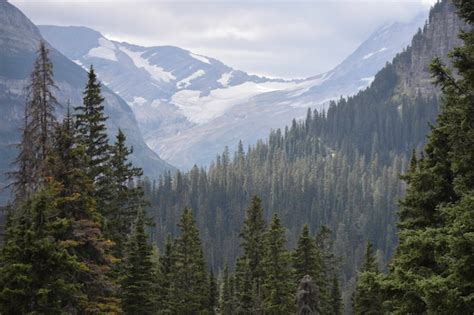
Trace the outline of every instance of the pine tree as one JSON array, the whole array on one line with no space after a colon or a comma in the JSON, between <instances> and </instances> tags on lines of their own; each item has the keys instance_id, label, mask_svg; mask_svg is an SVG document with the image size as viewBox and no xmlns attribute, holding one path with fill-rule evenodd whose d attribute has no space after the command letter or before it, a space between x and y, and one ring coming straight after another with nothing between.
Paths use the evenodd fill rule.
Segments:
<instances>
[{"instance_id":1,"label":"pine tree","mask_svg":"<svg viewBox=\"0 0 474 315\"><path fill-rule=\"evenodd\" d=\"M206 299L206 303L205 307L206 313L211 314L215 314L218 303L219 298L218 295L218 288L216 279L212 270L209 274L207 286L208 290L208 293Z\"/></svg>"},{"instance_id":2,"label":"pine tree","mask_svg":"<svg viewBox=\"0 0 474 315\"><path fill-rule=\"evenodd\" d=\"M298 284L305 275L309 275L317 283L318 279L321 279L322 265L321 259L318 253L314 239L310 236L309 229L308 225L305 224L297 242L297 246L293 254L293 265L296 282Z\"/></svg>"},{"instance_id":3,"label":"pine tree","mask_svg":"<svg viewBox=\"0 0 474 315\"><path fill-rule=\"evenodd\" d=\"M172 270L174 263L173 259L174 255L174 244L173 240L169 234L166 241L164 254L160 256L160 262L159 266L162 279L160 289L159 300L161 300L162 308L164 312L171 313L171 284L173 280L172 277Z\"/></svg>"},{"instance_id":4,"label":"pine tree","mask_svg":"<svg viewBox=\"0 0 474 315\"><path fill-rule=\"evenodd\" d=\"M322 226L315 237L316 253L321 266L321 275L319 279L317 279L320 296L320 302L321 312L330 314L333 309L331 286L331 284L334 284L333 278L337 272L338 266L338 261L333 253L331 235L332 231L326 226Z\"/></svg>"},{"instance_id":5,"label":"pine tree","mask_svg":"<svg viewBox=\"0 0 474 315\"><path fill-rule=\"evenodd\" d=\"M53 178L61 184L61 189L58 193L58 204L59 212L57 216L69 222L61 237L68 246L69 252L73 253L85 267L75 275L75 280L83 284L83 291L87 298L86 310L91 312L98 311L115 311L119 309L119 301L116 295L116 286L110 278L109 270L115 260L110 254L111 242L103 237L102 230L102 217L97 208L97 204L94 194L94 186L87 173L89 159L85 155L85 146L77 142L72 118L68 113L62 124L58 125L55 132L54 142L51 154L48 159L50 172Z\"/></svg>"},{"instance_id":6,"label":"pine tree","mask_svg":"<svg viewBox=\"0 0 474 315\"><path fill-rule=\"evenodd\" d=\"M126 138L122 131L119 129L115 143L110 149L111 156L110 159L110 172L108 181L112 187L109 210L105 215L106 223L106 235L115 242L114 253L119 258L123 256L123 235L127 235L130 233L131 223L136 216L139 209L145 206L143 198L143 191L141 187L136 185L134 181L144 173L140 168L134 167L132 163L128 161L129 156L134 150L128 149L125 144Z\"/></svg>"},{"instance_id":7,"label":"pine tree","mask_svg":"<svg viewBox=\"0 0 474 315\"><path fill-rule=\"evenodd\" d=\"M473 254L474 244L472 237L474 198L474 172L472 166L474 162L474 102L473 98L474 84L472 69L474 62L474 29L470 27L468 31L460 32L465 46L457 48L450 54L456 73L451 72L438 58L434 60L431 67L432 73L443 93L441 111L428 139L423 155L404 177L408 185L407 192L401 203L399 230L399 242L389 275L384 283L385 290L387 297L386 304L391 312L404 313L444 313L469 314L474 312L473 286L474 280ZM470 1L454 1L458 8L458 13L472 26L474 9Z\"/></svg>"},{"instance_id":8,"label":"pine tree","mask_svg":"<svg viewBox=\"0 0 474 315\"><path fill-rule=\"evenodd\" d=\"M294 295L295 287L292 273L290 256L285 247L286 240L285 235L285 231L278 216L274 215L269 225L269 227L265 235L264 248L264 254L262 260L262 264L264 272L263 282L264 300L264 313L269 314L289 314L294 312Z\"/></svg>"},{"instance_id":9,"label":"pine tree","mask_svg":"<svg viewBox=\"0 0 474 315\"><path fill-rule=\"evenodd\" d=\"M88 81L85 88L83 100L83 105L75 108L76 112L76 126L80 142L85 145L86 155L89 159L88 175L93 181L95 186L96 194L99 198L98 200L103 211L106 211L105 206L109 200L110 193L110 181L109 156L110 151L105 123L107 119L104 113L104 107L102 104L104 99L101 95L101 85L97 78L94 70L91 65L88 75Z\"/></svg>"},{"instance_id":10,"label":"pine tree","mask_svg":"<svg viewBox=\"0 0 474 315\"><path fill-rule=\"evenodd\" d=\"M372 315L383 314L381 289L378 269L375 255L374 254L372 244L368 241L365 253L364 261L359 273L356 286L356 290L354 294L353 308L354 314L363 314Z\"/></svg>"},{"instance_id":11,"label":"pine tree","mask_svg":"<svg viewBox=\"0 0 474 315\"><path fill-rule=\"evenodd\" d=\"M17 217L9 222L7 229L8 236L3 245L0 256L0 314L28 314L32 313L55 314L78 311L82 309L86 298L81 291L81 284L75 278L75 274L81 271L85 266L77 260L77 257L68 251L68 243L60 237L68 227L68 221L59 216L58 202L58 193L62 187L57 183L51 182L38 192L30 196L21 208L17 210Z\"/></svg>"},{"instance_id":12,"label":"pine tree","mask_svg":"<svg viewBox=\"0 0 474 315\"><path fill-rule=\"evenodd\" d=\"M54 113L58 103L52 91L57 88L53 78L53 66L48 56L49 52L44 41L40 41L37 56L27 89L27 101L25 107L25 113L22 131L22 139L18 147L19 151L16 161L17 170L9 174L13 178L12 189L16 201L21 201L37 190L43 184L44 180L49 174L49 170L47 166L47 158L50 152L52 144L52 134L56 121Z\"/></svg>"},{"instance_id":13,"label":"pine tree","mask_svg":"<svg viewBox=\"0 0 474 315\"><path fill-rule=\"evenodd\" d=\"M332 279L331 291L330 302L331 306L330 310L330 314L335 315L339 315L343 314L343 307L341 293L339 285L339 281L336 275L334 275Z\"/></svg>"},{"instance_id":14,"label":"pine tree","mask_svg":"<svg viewBox=\"0 0 474 315\"><path fill-rule=\"evenodd\" d=\"M219 302L219 314L224 315L230 315L235 314L235 307L236 309L234 291L233 276L229 274L228 266L226 264L223 275L221 288L219 296L220 297Z\"/></svg>"},{"instance_id":15,"label":"pine tree","mask_svg":"<svg viewBox=\"0 0 474 315\"><path fill-rule=\"evenodd\" d=\"M138 212L133 230L126 247L126 255L124 265L124 277L122 281L122 301L123 309L126 314L155 314L156 288L156 276L152 258L152 249L147 240L147 236L145 232L145 225L144 210Z\"/></svg>"},{"instance_id":16,"label":"pine tree","mask_svg":"<svg viewBox=\"0 0 474 315\"><path fill-rule=\"evenodd\" d=\"M262 296L261 287L263 274L262 261L264 246L263 242L265 231L265 221L263 215L263 210L260 198L254 196L248 209L247 210L242 231L240 235L242 240L241 245L244 252L242 257L239 257L237 267L237 293L239 308L241 312L247 312L252 311L258 314L262 313Z\"/></svg>"},{"instance_id":17,"label":"pine tree","mask_svg":"<svg viewBox=\"0 0 474 315\"><path fill-rule=\"evenodd\" d=\"M171 275L170 292L169 296L170 300L171 312L175 314L196 314L206 310L207 294L208 290L207 285L207 278L205 264L198 230L195 223L191 210L185 209L182 215L178 226L181 232L180 236L176 239L173 251L173 263L171 271Z\"/></svg>"}]
</instances>

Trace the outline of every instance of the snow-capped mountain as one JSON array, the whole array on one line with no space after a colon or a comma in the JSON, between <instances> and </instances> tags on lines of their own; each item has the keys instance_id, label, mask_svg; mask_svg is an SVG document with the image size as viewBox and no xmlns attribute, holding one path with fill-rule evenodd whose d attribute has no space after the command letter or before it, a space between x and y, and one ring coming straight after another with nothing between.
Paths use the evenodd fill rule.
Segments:
<instances>
[{"instance_id":1,"label":"snow-capped mountain","mask_svg":"<svg viewBox=\"0 0 474 315\"><path fill-rule=\"evenodd\" d=\"M93 64L101 80L110 88L127 101L134 111L147 144L169 162L181 168L188 168L195 164L207 164L226 146L233 150L240 138L245 144L251 144L267 135L270 129L280 128L291 122L293 118L304 117L308 107L324 108L329 100L352 94L369 85L376 72L409 44L411 38L423 24L426 16L419 16L409 23L394 23L380 28L365 41L348 57L332 71L302 80L271 79L246 73L232 68L215 59L195 54L181 48L169 46L145 47L110 40L92 29L81 27L40 26L41 33L51 44L76 63L84 67Z\"/></svg>"},{"instance_id":2,"label":"snow-capped mountain","mask_svg":"<svg viewBox=\"0 0 474 315\"><path fill-rule=\"evenodd\" d=\"M25 88L36 57L36 51L42 38L39 30L19 9L5 1L0 1L0 206L8 199L8 190L3 189L8 182L4 174L12 169L12 164L17 153L15 144L19 143L20 130L23 120L25 96ZM127 144L134 147L134 151L131 157L134 163L143 168L149 178L157 178L165 172L175 170L172 166L160 159L158 155L147 146L142 136L133 112L127 103L108 88L104 86L102 93L105 99L104 104L106 114L109 118L106 125L112 140L120 127L127 136ZM59 89L54 91L59 102L64 105L69 101L72 107L82 102L82 94L87 78L86 72L54 48L47 44L50 51L50 57L54 66L53 70L56 83ZM64 112L66 107L62 106L56 114L60 117Z\"/></svg>"}]
</instances>

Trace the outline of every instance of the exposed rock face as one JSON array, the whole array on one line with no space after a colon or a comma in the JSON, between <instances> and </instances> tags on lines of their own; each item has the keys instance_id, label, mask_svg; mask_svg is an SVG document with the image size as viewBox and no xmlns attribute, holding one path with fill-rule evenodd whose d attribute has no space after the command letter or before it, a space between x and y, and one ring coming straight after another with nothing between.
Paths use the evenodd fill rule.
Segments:
<instances>
[{"instance_id":1,"label":"exposed rock face","mask_svg":"<svg viewBox=\"0 0 474 315\"><path fill-rule=\"evenodd\" d=\"M7 181L4 175L11 167L16 154L15 144L19 142L20 134L19 128L21 124L25 99L24 97L25 89L36 56L36 52L41 36L39 31L33 23L17 8L5 1L0 1L0 188L4 187ZM113 140L118 129L121 128L127 136L128 145L134 146L134 153L132 159L137 165L144 168L145 174L152 178L156 178L165 171L174 169L170 165L163 161L145 144L132 110L120 97L104 86L103 93L105 100L105 112L109 119L107 125L109 134ZM58 86L57 97L61 104L65 105L69 101L72 106L76 106L82 102L82 93L87 77L86 71L68 59L48 44L53 65L54 76ZM6 201L7 191L0 193L0 205ZM58 109L59 119L65 111L65 107Z\"/></svg>"},{"instance_id":2,"label":"exposed rock face","mask_svg":"<svg viewBox=\"0 0 474 315\"><path fill-rule=\"evenodd\" d=\"M394 67L399 79L398 86L396 92L403 95L416 96L418 93L424 96L429 96L440 92L433 84L429 70L429 66L434 58L438 57L447 62L448 60L447 55L453 48L462 45L462 41L459 39L458 35L461 29L467 30L468 26L457 16L455 7L450 0L448 1L442 1L436 4L431 11L429 18L423 29L418 32L414 37L410 46L407 51L398 55L393 62Z\"/></svg>"}]
</instances>

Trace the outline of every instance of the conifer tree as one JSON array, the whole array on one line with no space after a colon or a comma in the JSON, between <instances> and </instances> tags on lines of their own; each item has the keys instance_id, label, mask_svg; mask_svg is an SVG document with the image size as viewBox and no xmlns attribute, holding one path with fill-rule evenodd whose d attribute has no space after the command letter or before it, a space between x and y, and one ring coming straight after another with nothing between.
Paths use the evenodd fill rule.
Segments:
<instances>
[{"instance_id":1,"label":"conifer tree","mask_svg":"<svg viewBox=\"0 0 474 315\"><path fill-rule=\"evenodd\" d=\"M263 274L262 263L263 252L264 252L263 243L265 231L265 221L263 215L263 210L260 198L254 196L248 209L247 210L241 234L240 235L242 240L241 244L244 254L239 259L237 266L237 292L239 308L242 312L246 312L250 309L258 314L262 312L262 297L261 287Z\"/></svg>"},{"instance_id":2,"label":"conifer tree","mask_svg":"<svg viewBox=\"0 0 474 315\"><path fill-rule=\"evenodd\" d=\"M339 315L343 314L343 308L341 292L339 284L339 280L335 274L332 278L331 291L330 302L331 306L330 310L330 314L335 315Z\"/></svg>"},{"instance_id":3,"label":"conifer tree","mask_svg":"<svg viewBox=\"0 0 474 315\"><path fill-rule=\"evenodd\" d=\"M145 224L144 211L140 210L137 215L133 230L126 247L126 255L124 265L124 277L122 281L122 301L123 309L126 314L155 314L156 292L156 278L155 269L152 259L152 249L147 240L147 236L145 230Z\"/></svg>"},{"instance_id":4,"label":"conifer tree","mask_svg":"<svg viewBox=\"0 0 474 315\"><path fill-rule=\"evenodd\" d=\"M354 295L353 308L354 314L363 314L372 315L383 314L381 288L379 284L380 281L376 258L374 254L372 244L368 241L364 257L364 261L359 273L356 286L356 290Z\"/></svg>"},{"instance_id":5,"label":"conifer tree","mask_svg":"<svg viewBox=\"0 0 474 315\"><path fill-rule=\"evenodd\" d=\"M161 255L159 261L160 261L159 268L160 268L161 280L159 300L161 300L162 308L164 312L171 312L171 282L173 281L172 276L172 268L174 263L173 259L174 255L174 244L173 240L169 234L168 234L163 255Z\"/></svg>"},{"instance_id":6,"label":"conifer tree","mask_svg":"<svg viewBox=\"0 0 474 315\"><path fill-rule=\"evenodd\" d=\"M75 255L85 267L75 275L75 279L83 284L83 291L87 298L86 310L91 312L98 311L113 311L118 310L119 301L116 295L116 287L110 278L109 270L113 263L114 257L110 255L111 242L103 237L102 230L102 217L97 208L97 204L94 194L94 185L87 174L88 160L85 154L85 146L77 142L72 118L68 113L62 124L58 125L55 133L53 149L48 160L52 177L61 184L61 189L58 193L58 205L59 211L58 216L69 223L61 236L65 244L69 245L68 250Z\"/></svg>"},{"instance_id":7,"label":"conifer tree","mask_svg":"<svg viewBox=\"0 0 474 315\"><path fill-rule=\"evenodd\" d=\"M180 229L180 236L176 239L173 251L173 264L171 270L171 278L169 299L170 299L171 312L175 314L195 314L206 311L206 307L208 292L206 271L199 233L192 214L190 210L185 209L178 225Z\"/></svg>"},{"instance_id":8,"label":"conifer tree","mask_svg":"<svg viewBox=\"0 0 474 315\"><path fill-rule=\"evenodd\" d=\"M474 162L474 78L471 73L474 62L474 30L472 26L474 19L474 8L471 1L453 1L457 6L459 15L470 25L467 31L462 31L460 37L464 42L464 46L455 49L450 55L456 72L452 72L438 59L434 60L431 67L433 76L443 92L441 111L428 139L423 155L404 177L408 185L407 192L401 203L399 230L399 242L389 275L383 283L386 290L387 298L385 303L391 312L404 313L444 313L469 314L474 312L474 301L472 293L474 289L474 244L472 240L474 199L474 172L472 166Z\"/></svg>"},{"instance_id":9,"label":"conifer tree","mask_svg":"<svg viewBox=\"0 0 474 315\"><path fill-rule=\"evenodd\" d=\"M318 279L320 280L322 276L321 271L322 273L321 258L318 254L315 241L311 236L309 232L309 227L305 224L297 242L297 246L293 254L293 265L296 282L298 284L305 275L309 275L313 279L313 283L317 285Z\"/></svg>"},{"instance_id":10,"label":"conifer tree","mask_svg":"<svg viewBox=\"0 0 474 315\"><path fill-rule=\"evenodd\" d=\"M110 175L109 162L109 155L110 151L105 123L107 119L104 113L104 105L102 105L104 99L101 95L101 85L92 66L91 67L88 73L88 81L85 88L83 100L83 105L75 108L76 112L76 126L80 142L85 146L86 155L89 159L88 174L93 181L95 186L96 194L99 198L98 200L101 204L102 211L105 211L104 207L109 199L110 193L110 184L108 176Z\"/></svg>"},{"instance_id":11,"label":"conifer tree","mask_svg":"<svg viewBox=\"0 0 474 315\"><path fill-rule=\"evenodd\" d=\"M233 276L229 272L227 264L226 265L223 273L221 289L219 296L219 313L222 315L230 315L235 314L236 308L235 302Z\"/></svg>"},{"instance_id":12,"label":"conifer tree","mask_svg":"<svg viewBox=\"0 0 474 315\"><path fill-rule=\"evenodd\" d=\"M206 306L205 304L206 313L211 314L215 314L219 299L218 295L219 295L217 283L216 279L212 270L210 271L208 278L208 284L207 282L208 293L206 299Z\"/></svg>"},{"instance_id":13,"label":"conifer tree","mask_svg":"<svg viewBox=\"0 0 474 315\"><path fill-rule=\"evenodd\" d=\"M58 216L58 193L61 189L58 183L52 182L26 200L21 208L17 210L17 216L9 224L7 231L8 236L3 245L0 256L0 314L30 314L34 313L55 314L70 312L76 312L82 309L86 298L81 291L81 285L75 278L75 274L81 271L85 266L79 262L75 256L69 252L67 242L60 237L68 225L66 220Z\"/></svg>"},{"instance_id":14,"label":"conifer tree","mask_svg":"<svg viewBox=\"0 0 474 315\"><path fill-rule=\"evenodd\" d=\"M119 258L123 256L123 235L127 235L130 233L131 223L137 215L138 210L144 206L143 193L142 188L133 181L144 173L140 168L134 167L132 163L128 160L130 155L134 149L128 149L125 144L126 138L122 131L119 128L115 144L110 147L110 172L108 181L112 187L109 210L105 215L106 221L106 235L115 242L114 253Z\"/></svg>"},{"instance_id":15,"label":"conifer tree","mask_svg":"<svg viewBox=\"0 0 474 315\"><path fill-rule=\"evenodd\" d=\"M52 135L56 120L54 112L58 104L53 92L56 87L53 77L53 66L48 56L49 52L45 42L41 41L37 52L37 56L27 89L27 101L25 107L25 113L22 131L22 139L18 147L19 151L16 161L17 170L10 174L13 179L12 189L16 200L20 201L36 191L44 181L45 177L49 175L47 164L47 158L50 152L52 144Z\"/></svg>"},{"instance_id":16,"label":"conifer tree","mask_svg":"<svg viewBox=\"0 0 474 315\"><path fill-rule=\"evenodd\" d=\"M285 235L285 231L278 216L274 215L265 234L264 249L264 254L262 260L262 264L264 272L263 282L264 300L264 314L289 314L295 311L294 295L295 287L291 267L290 254L286 251L285 246L286 240Z\"/></svg>"}]
</instances>

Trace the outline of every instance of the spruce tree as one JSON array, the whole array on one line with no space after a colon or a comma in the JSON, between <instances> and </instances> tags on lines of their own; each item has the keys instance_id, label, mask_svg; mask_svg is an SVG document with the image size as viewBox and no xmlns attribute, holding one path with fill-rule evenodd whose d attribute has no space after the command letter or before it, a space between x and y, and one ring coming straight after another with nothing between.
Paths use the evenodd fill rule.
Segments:
<instances>
[{"instance_id":1,"label":"spruce tree","mask_svg":"<svg viewBox=\"0 0 474 315\"><path fill-rule=\"evenodd\" d=\"M442 107L435 126L433 126L422 156L403 177L408 184L407 193L401 203L399 230L399 242L389 275L383 283L387 297L385 303L391 312L404 313L444 313L469 314L474 312L474 301L472 293L474 289L474 244L472 240L474 199L474 172L472 166L474 162L474 78L471 73L474 62L474 31L472 27L474 11L471 1L453 1L457 6L459 15L470 25L467 31L461 32L460 37L464 42L464 46L455 49L450 55L456 72L450 71L439 59L435 59L431 67L433 76L442 90Z\"/></svg>"},{"instance_id":2,"label":"spruce tree","mask_svg":"<svg viewBox=\"0 0 474 315\"><path fill-rule=\"evenodd\" d=\"M86 155L89 159L89 163L87 173L94 183L97 197L103 212L107 210L105 208L110 198L110 178L109 157L110 151L105 123L107 119L104 113L104 105L102 105L104 99L101 95L101 85L92 66L88 73L88 81L85 88L83 100L83 105L75 107L76 113L76 126L80 142L85 146Z\"/></svg>"},{"instance_id":3,"label":"spruce tree","mask_svg":"<svg viewBox=\"0 0 474 315\"><path fill-rule=\"evenodd\" d=\"M206 269L201 244L199 233L192 214L190 210L185 209L178 225L180 229L180 236L176 239L173 251L173 264L171 270L170 294L169 295L171 312L175 314L197 314L206 310L206 306L208 294Z\"/></svg>"},{"instance_id":4,"label":"spruce tree","mask_svg":"<svg viewBox=\"0 0 474 315\"><path fill-rule=\"evenodd\" d=\"M45 42L41 41L37 52L37 56L27 89L27 101L25 107L25 113L22 131L22 138L18 147L19 151L16 161L17 170L10 174L13 179L12 188L16 201L21 201L37 190L43 184L44 180L49 174L49 170L47 166L47 157L49 156L52 144L52 135L56 120L54 112L58 104L53 92L57 88L54 81L53 74L53 66L49 58L49 51L46 46Z\"/></svg>"},{"instance_id":5,"label":"spruce tree","mask_svg":"<svg viewBox=\"0 0 474 315\"><path fill-rule=\"evenodd\" d=\"M140 168L134 167L132 163L128 160L130 155L134 149L128 149L125 144L126 138L122 131L119 129L114 145L110 147L110 170L108 182L110 183L112 189L111 193L109 209L105 215L106 223L106 235L115 242L114 253L119 258L123 256L123 235L127 235L130 233L131 223L137 215L138 210L145 205L143 198L143 189L133 181L144 173Z\"/></svg>"},{"instance_id":6,"label":"spruce tree","mask_svg":"<svg viewBox=\"0 0 474 315\"><path fill-rule=\"evenodd\" d=\"M339 281L336 275L333 275L332 280L331 286L330 305L331 305L329 314L334 315L339 315L343 314L343 306L341 292L339 284Z\"/></svg>"},{"instance_id":7,"label":"spruce tree","mask_svg":"<svg viewBox=\"0 0 474 315\"><path fill-rule=\"evenodd\" d=\"M71 242L62 238L64 231L69 225L66 219L59 217L58 197L61 186L56 182L50 182L38 192L30 196L17 211L17 215L9 223L7 227L7 237L1 251L0 258L0 314L29 314L33 313L54 314L83 311L87 298L82 292L82 284L74 276L86 268L68 248Z\"/></svg>"},{"instance_id":8,"label":"spruce tree","mask_svg":"<svg viewBox=\"0 0 474 315\"><path fill-rule=\"evenodd\" d=\"M68 224L61 237L68 246L69 252L73 253L85 267L75 275L75 279L83 284L83 291L87 298L86 310L90 312L105 311L114 311L118 309L119 300L116 295L117 287L110 278L109 271L115 259L110 253L113 243L103 237L102 228L102 217L97 208L94 186L87 173L88 163L84 145L77 142L72 118L68 114L62 124L58 125L56 129L53 148L48 161L52 177L61 184L61 189L58 193L58 206L59 210L58 217L64 219Z\"/></svg>"},{"instance_id":9,"label":"spruce tree","mask_svg":"<svg viewBox=\"0 0 474 315\"><path fill-rule=\"evenodd\" d=\"M212 269L210 273L209 273L207 286L208 292L206 299L205 312L209 314L215 314L218 304L219 299L218 295L219 295L217 282L213 272Z\"/></svg>"},{"instance_id":10,"label":"spruce tree","mask_svg":"<svg viewBox=\"0 0 474 315\"><path fill-rule=\"evenodd\" d=\"M309 227L305 224L297 242L297 246L293 254L293 264L294 272L296 283L299 283L304 276L308 275L312 278L314 283L317 285L318 279L320 280L322 276L321 274L322 272L321 260L317 250L315 241L311 236L309 232Z\"/></svg>"},{"instance_id":11,"label":"spruce tree","mask_svg":"<svg viewBox=\"0 0 474 315\"><path fill-rule=\"evenodd\" d=\"M236 279L238 292L237 293L239 308L243 312L253 311L258 314L262 312L262 292L261 287L263 274L262 259L264 250L263 245L265 230L265 221L263 215L263 210L260 198L254 196L249 207L246 212L246 216L240 236L242 240L241 245L243 252L243 256L238 259Z\"/></svg>"},{"instance_id":12,"label":"spruce tree","mask_svg":"<svg viewBox=\"0 0 474 315\"><path fill-rule=\"evenodd\" d=\"M294 299L295 286L292 273L290 255L285 248L286 242L285 231L278 216L274 215L265 234L264 245L264 254L262 258L262 264L264 272L263 282L264 302L264 314L289 314L295 312Z\"/></svg>"},{"instance_id":13,"label":"spruce tree","mask_svg":"<svg viewBox=\"0 0 474 315\"><path fill-rule=\"evenodd\" d=\"M174 242L171 236L168 234L163 255L161 255L159 260L160 262L159 266L160 270L161 278L161 283L160 287L159 300L161 300L162 308L164 312L171 312L171 284L173 280L172 275L172 270L174 262Z\"/></svg>"},{"instance_id":14,"label":"spruce tree","mask_svg":"<svg viewBox=\"0 0 474 315\"><path fill-rule=\"evenodd\" d=\"M379 275L376 259L373 250L372 244L368 241L364 257L364 261L357 278L356 290L354 294L353 309L354 314L363 314L372 315L383 314L382 302L382 298Z\"/></svg>"},{"instance_id":15,"label":"spruce tree","mask_svg":"<svg viewBox=\"0 0 474 315\"><path fill-rule=\"evenodd\" d=\"M224 268L221 287L219 297L219 314L224 315L230 315L235 314L236 309L234 291L233 276L229 272L227 263Z\"/></svg>"},{"instance_id":16,"label":"spruce tree","mask_svg":"<svg viewBox=\"0 0 474 315\"><path fill-rule=\"evenodd\" d=\"M156 292L156 283L157 279L152 259L152 249L147 240L147 236L145 230L145 225L144 210L138 212L132 233L126 246L126 255L124 265L124 277L122 281L122 308L126 314L155 314Z\"/></svg>"}]
</instances>

